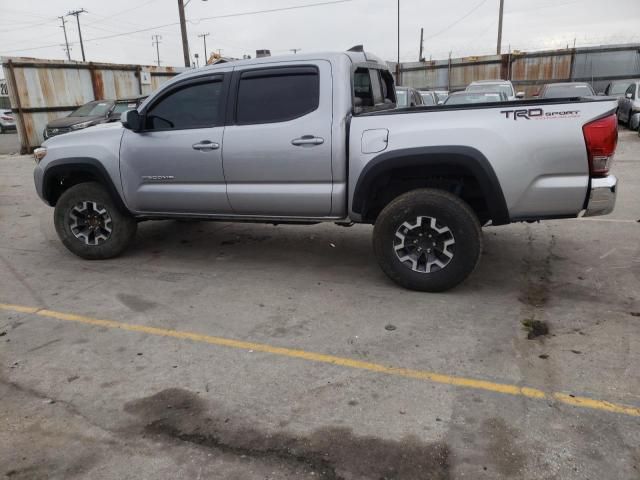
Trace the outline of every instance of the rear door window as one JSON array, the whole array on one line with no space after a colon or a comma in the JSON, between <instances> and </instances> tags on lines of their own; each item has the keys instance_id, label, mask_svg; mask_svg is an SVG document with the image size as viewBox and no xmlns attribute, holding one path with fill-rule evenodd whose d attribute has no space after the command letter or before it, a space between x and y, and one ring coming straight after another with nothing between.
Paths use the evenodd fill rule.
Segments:
<instances>
[{"instance_id":1,"label":"rear door window","mask_svg":"<svg viewBox=\"0 0 640 480\"><path fill-rule=\"evenodd\" d=\"M269 69L243 72L239 81L236 110L236 124L252 124L282 122L292 120L312 112L318 108L319 104L320 88L319 73L317 68L312 66Z\"/></svg>"}]
</instances>

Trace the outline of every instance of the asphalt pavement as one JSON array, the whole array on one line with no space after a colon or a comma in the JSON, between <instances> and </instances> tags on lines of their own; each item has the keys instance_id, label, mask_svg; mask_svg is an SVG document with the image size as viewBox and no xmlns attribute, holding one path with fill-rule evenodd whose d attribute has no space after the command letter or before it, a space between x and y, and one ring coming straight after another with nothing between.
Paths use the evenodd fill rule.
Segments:
<instances>
[{"instance_id":1,"label":"asphalt pavement","mask_svg":"<svg viewBox=\"0 0 640 480\"><path fill-rule=\"evenodd\" d=\"M366 479L640 479L640 137L622 129L614 171L621 179L617 209L611 216L484 228L485 252L477 271L460 287L443 294L412 293L391 283L378 268L371 250L371 226L297 226L165 221L141 223L134 245L118 259L86 262L70 254L59 242L52 223L52 210L36 197L32 177L33 161L27 156L0 156L0 475L13 479Z\"/></svg>"}]
</instances>

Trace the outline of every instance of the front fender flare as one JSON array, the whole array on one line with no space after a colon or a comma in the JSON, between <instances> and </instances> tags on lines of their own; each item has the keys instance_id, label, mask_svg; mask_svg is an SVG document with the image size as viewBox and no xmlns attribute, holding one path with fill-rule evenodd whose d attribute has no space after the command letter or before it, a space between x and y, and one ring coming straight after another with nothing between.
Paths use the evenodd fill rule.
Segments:
<instances>
[{"instance_id":1,"label":"front fender flare","mask_svg":"<svg viewBox=\"0 0 640 480\"><path fill-rule=\"evenodd\" d=\"M42 197L50 206L55 206L51 184L52 178L58 177L74 173L88 173L99 181L105 187L120 210L126 213L130 213L119 193L111 177L103 165L97 159L90 157L71 157L69 158L62 158L54 160L45 167L42 179Z\"/></svg>"}]
</instances>

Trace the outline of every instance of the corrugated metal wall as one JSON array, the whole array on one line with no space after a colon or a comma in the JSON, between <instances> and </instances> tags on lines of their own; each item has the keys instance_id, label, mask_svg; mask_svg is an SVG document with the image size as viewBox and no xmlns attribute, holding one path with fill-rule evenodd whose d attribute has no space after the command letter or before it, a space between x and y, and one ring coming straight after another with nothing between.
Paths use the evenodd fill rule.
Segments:
<instances>
[{"instance_id":1,"label":"corrugated metal wall","mask_svg":"<svg viewBox=\"0 0 640 480\"><path fill-rule=\"evenodd\" d=\"M510 54L460 58L423 62L405 63L401 65L401 85L424 89L461 90L474 80L493 79L507 79L512 80L517 89L525 92L528 97L535 94L544 83L571 81L586 81L592 84L596 91L601 91L610 80L640 77L640 44L629 44L535 52L514 52ZM390 64L394 70L396 64Z\"/></svg>"},{"instance_id":2,"label":"corrugated metal wall","mask_svg":"<svg viewBox=\"0 0 640 480\"><path fill-rule=\"evenodd\" d=\"M179 73L178 69L167 67L74 62L14 57L2 57L3 72L8 84L12 108L16 114L22 153L27 152L40 145L43 140L42 132L49 121L66 115L79 106L93 100L128 98L149 94L170 78Z\"/></svg>"}]
</instances>

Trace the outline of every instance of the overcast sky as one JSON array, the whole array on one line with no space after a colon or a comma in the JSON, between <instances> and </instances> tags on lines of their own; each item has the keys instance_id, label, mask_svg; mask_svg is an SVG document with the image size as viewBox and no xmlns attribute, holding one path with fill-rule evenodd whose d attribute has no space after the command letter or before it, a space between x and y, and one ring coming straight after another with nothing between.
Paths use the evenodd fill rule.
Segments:
<instances>
[{"instance_id":1,"label":"overcast sky","mask_svg":"<svg viewBox=\"0 0 640 480\"><path fill-rule=\"evenodd\" d=\"M345 0L338 3L320 0L191 0L186 9L188 34L191 52L203 56L203 41L197 34L210 33L207 39L208 50L222 49L222 54L237 57L247 54L254 56L256 49L271 49L272 54L284 54L295 48L306 52L347 49L357 43L388 60L396 59L396 0ZM154 64L157 56L151 35L161 35L160 56L162 65L182 66L183 62L176 0L0 0L0 55L64 59L64 38L59 16L80 8L88 10L80 18L87 60L120 63ZM640 42L640 0L505 0L503 49L535 50L564 47L576 40L577 46L619 43ZM436 59L446 58L451 50L453 57L495 53L499 0L400 0L401 42L401 61L417 61L420 29L425 28L425 57ZM72 59L82 59L75 17L66 17ZM233 16L229 15L314 4L306 8Z\"/></svg>"}]
</instances>

